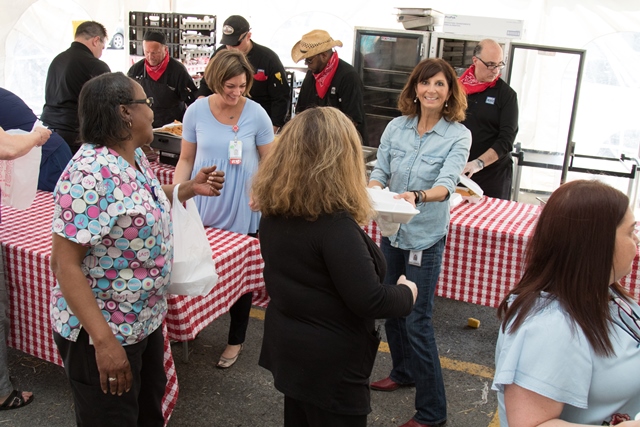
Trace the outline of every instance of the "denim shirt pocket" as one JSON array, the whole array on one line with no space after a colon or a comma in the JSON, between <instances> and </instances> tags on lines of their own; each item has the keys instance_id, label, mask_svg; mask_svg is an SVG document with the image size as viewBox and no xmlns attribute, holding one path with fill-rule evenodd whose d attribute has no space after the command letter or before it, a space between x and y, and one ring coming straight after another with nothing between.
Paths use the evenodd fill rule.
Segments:
<instances>
[{"instance_id":1,"label":"denim shirt pocket","mask_svg":"<svg viewBox=\"0 0 640 427\"><path fill-rule=\"evenodd\" d=\"M418 175L420 180L423 181L426 186L425 188L431 188L438 176L444 164L445 158L443 157L438 157L430 155L423 155L419 166Z\"/></svg>"},{"instance_id":2,"label":"denim shirt pocket","mask_svg":"<svg viewBox=\"0 0 640 427\"><path fill-rule=\"evenodd\" d=\"M401 165L405 155L405 151L400 150L396 149L392 149L389 153L390 161L390 174L393 174L399 171Z\"/></svg>"}]
</instances>

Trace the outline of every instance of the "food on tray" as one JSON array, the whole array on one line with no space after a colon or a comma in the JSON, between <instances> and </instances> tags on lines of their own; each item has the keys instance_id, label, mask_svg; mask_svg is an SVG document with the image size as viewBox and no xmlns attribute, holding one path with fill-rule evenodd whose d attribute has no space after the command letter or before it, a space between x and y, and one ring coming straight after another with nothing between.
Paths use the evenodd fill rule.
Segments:
<instances>
[{"instance_id":1,"label":"food on tray","mask_svg":"<svg viewBox=\"0 0 640 427\"><path fill-rule=\"evenodd\" d=\"M456 187L455 193L460 194L463 199L468 201L472 203L476 203L480 201L483 195L483 192L480 186L465 175L460 175L460 184L462 185Z\"/></svg>"},{"instance_id":2,"label":"food on tray","mask_svg":"<svg viewBox=\"0 0 640 427\"><path fill-rule=\"evenodd\" d=\"M178 136L182 136L182 123L176 120L171 124L166 125L158 129L155 129L155 131L166 133L167 133Z\"/></svg>"},{"instance_id":3,"label":"food on tray","mask_svg":"<svg viewBox=\"0 0 640 427\"><path fill-rule=\"evenodd\" d=\"M457 193L465 197L478 196L477 194L470 189L466 188L457 187L455 191Z\"/></svg>"}]
</instances>

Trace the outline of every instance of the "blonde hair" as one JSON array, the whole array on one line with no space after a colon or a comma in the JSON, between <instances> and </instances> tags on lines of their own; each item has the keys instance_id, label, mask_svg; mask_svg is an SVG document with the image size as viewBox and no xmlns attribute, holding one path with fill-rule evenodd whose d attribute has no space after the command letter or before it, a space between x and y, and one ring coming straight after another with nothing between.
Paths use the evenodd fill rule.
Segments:
<instances>
[{"instance_id":1,"label":"blonde hair","mask_svg":"<svg viewBox=\"0 0 640 427\"><path fill-rule=\"evenodd\" d=\"M254 70L242 52L224 49L216 53L205 69L204 76L207 86L215 93L219 94L223 93L225 82L244 73L246 77L246 87L243 95L247 96L251 89L253 81Z\"/></svg>"},{"instance_id":2,"label":"blonde hair","mask_svg":"<svg viewBox=\"0 0 640 427\"><path fill-rule=\"evenodd\" d=\"M353 123L338 109L331 107L316 107L298 114L286 125L271 151L262 162L253 182L253 196L264 216L279 216L302 217L309 220L315 220L321 215L345 211L350 213L359 224L366 224L371 218L373 213L366 186L366 178L360 138Z\"/></svg>"}]
</instances>

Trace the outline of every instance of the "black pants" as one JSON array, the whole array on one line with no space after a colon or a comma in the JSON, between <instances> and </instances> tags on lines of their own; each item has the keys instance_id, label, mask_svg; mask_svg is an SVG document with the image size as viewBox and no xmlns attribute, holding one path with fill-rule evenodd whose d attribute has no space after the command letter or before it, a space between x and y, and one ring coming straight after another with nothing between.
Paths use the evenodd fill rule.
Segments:
<instances>
[{"instance_id":1,"label":"black pants","mask_svg":"<svg viewBox=\"0 0 640 427\"><path fill-rule=\"evenodd\" d=\"M131 426L160 427L164 426L164 418L162 412L162 403L167 379L164 370L164 340L161 327L138 344L124 346L131 368L133 379L131 390L120 396L102 392L94 347L89 344L89 337L84 328L75 343L54 332L54 339L64 362L65 370L70 381L74 400L77 426L82 427L86 426L97 427L120 427Z\"/></svg>"},{"instance_id":2,"label":"black pants","mask_svg":"<svg viewBox=\"0 0 640 427\"><path fill-rule=\"evenodd\" d=\"M239 345L244 343L248 326L251 307L252 305L253 293L249 291L249 293L242 295L232 306L229 311L230 315L230 323L228 339L228 345ZM248 236L257 238L257 232L255 233L248 233Z\"/></svg>"},{"instance_id":3,"label":"black pants","mask_svg":"<svg viewBox=\"0 0 640 427\"><path fill-rule=\"evenodd\" d=\"M508 163L505 165L499 165L497 166L491 165L472 176L471 179L478 184L483 191L485 196L490 197L507 200L510 200L513 180L513 167L512 163Z\"/></svg>"},{"instance_id":4,"label":"black pants","mask_svg":"<svg viewBox=\"0 0 640 427\"><path fill-rule=\"evenodd\" d=\"M252 303L253 293L249 291L249 293L242 295L233 305L230 309L230 323L228 341L228 345L239 345L244 343L248 326L250 311Z\"/></svg>"},{"instance_id":5,"label":"black pants","mask_svg":"<svg viewBox=\"0 0 640 427\"><path fill-rule=\"evenodd\" d=\"M329 426L334 427L366 427L367 423L367 415L350 415L338 414L326 411L312 404L295 399L285 395L284 410L284 427L325 427Z\"/></svg>"}]
</instances>

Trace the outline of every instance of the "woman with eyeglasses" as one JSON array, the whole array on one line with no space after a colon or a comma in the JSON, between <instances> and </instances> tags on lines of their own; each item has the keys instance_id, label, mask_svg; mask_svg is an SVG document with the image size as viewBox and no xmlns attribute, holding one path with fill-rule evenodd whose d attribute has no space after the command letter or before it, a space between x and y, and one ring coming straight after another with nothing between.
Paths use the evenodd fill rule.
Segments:
<instances>
[{"instance_id":1,"label":"woman with eyeglasses","mask_svg":"<svg viewBox=\"0 0 640 427\"><path fill-rule=\"evenodd\" d=\"M472 144L468 160L463 172L482 188L485 196L509 200L511 195L513 164L511 154L518 129L518 105L516 92L504 81L500 78L501 72L505 65L503 61L503 50L498 43L490 39L484 39L474 49L473 63L459 78L467 94L468 106L465 119L462 123L472 132Z\"/></svg>"},{"instance_id":2,"label":"woman with eyeglasses","mask_svg":"<svg viewBox=\"0 0 640 427\"><path fill-rule=\"evenodd\" d=\"M71 384L77 424L81 426L164 426L162 400L167 379L164 369L164 343L161 325L167 312L166 289L170 282L173 242L170 211L174 185L160 186L141 148L153 140L151 100L138 83L121 73L108 73L89 80L82 88L79 98L80 138L85 141L62 174L54 190L55 205L52 228L51 268L57 279L56 287L51 292L50 314L54 337ZM197 195L218 196L224 180L222 173L212 166L200 170L193 179L180 185L178 193L180 202Z\"/></svg>"},{"instance_id":3,"label":"woman with eyeglasses","mask_svg":"<svg viewBox=\"0 0 640 427\"><path fill-rule=\"evenodd\" d=\"M500 425L509 427L591 425L640 426L640 421L631 421L640 411L640 322L638 305L619 283L620 279L631 272L639 241L635 231L636 223L626 195L611 187L597 181L580 180L561 185L551 196L542 211L527 249L524 276L502 302L497 312L502 322L496 349L496 368L493 389L498 391Z\"/></svg>"},{"instance_id":4,"label":"woman with eyeglasses","mask_svg":"<svg viewBox=\"0 0 640 427\"><path fill-rule=\"evenodd\" d=\"M174 183L178 183L191 179L199 168L212 163L225 173L225 189L220 197L215 199L196 197L195 201L204 225L243 234L256 236L261 213L250 210L249 188L252 177L257 170L260 160L266 156L274 139L272 123L266 111L257 103L246 97L252 86L254 70L242 52L231 50L222 50L213 57L206 68L204 77L214 94L198 100L188 108L184 118L182 143L180 157L175 170ZM227 344L216 366L222 369L230 368L238 359L246 336L253 293L249 292L239 297L230 310L230 326Z\"/></svg>"}]
</instances>

